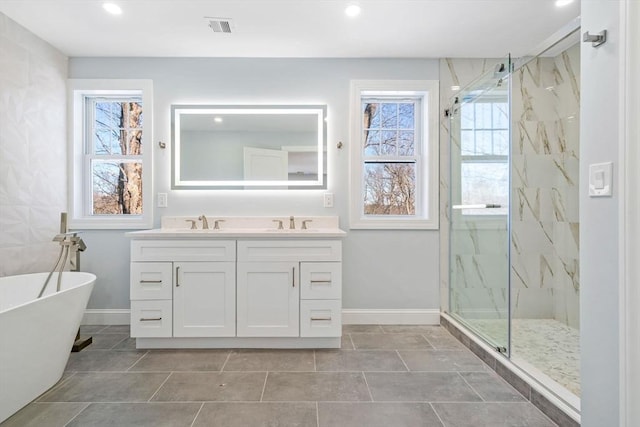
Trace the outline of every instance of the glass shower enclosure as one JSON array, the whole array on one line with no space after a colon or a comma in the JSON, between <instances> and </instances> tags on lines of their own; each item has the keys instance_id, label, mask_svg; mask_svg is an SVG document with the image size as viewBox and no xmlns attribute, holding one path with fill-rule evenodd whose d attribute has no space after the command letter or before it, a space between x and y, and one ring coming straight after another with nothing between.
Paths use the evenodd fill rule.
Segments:
<instances>
[{"instance_id":1,"label":"glass shower enclosure","mask_svg":"<svg viewBox=\"0 0 640 427\"><path fill-rule=\"evenodd\" d=\"M510 58L506 58L468 87L459 92L448 111L450 122L450 240L449 248L450 268L450 314L469 328L500 352L509 353L510 332L509 311L510 306L509 283L509 201L510 195L509 116L509 84L511 64Z\"/></svg>"},{"instance_id":2,"label":"glass shower enclosure","mask_svg":"<svg viewBox=\"0 0 640 427\"><path fill-rule=\"evenodd\" d=\"M452 100L448 110L450 135L449 219L449 314L460 323L546 387L560 392L565 400L575 407L579 406L580 387L579 308L580 293L579 264L580 53L579 33L578 28L540 54L512 61L509 57L462 90Z\"/></svg>"}]
</instances>

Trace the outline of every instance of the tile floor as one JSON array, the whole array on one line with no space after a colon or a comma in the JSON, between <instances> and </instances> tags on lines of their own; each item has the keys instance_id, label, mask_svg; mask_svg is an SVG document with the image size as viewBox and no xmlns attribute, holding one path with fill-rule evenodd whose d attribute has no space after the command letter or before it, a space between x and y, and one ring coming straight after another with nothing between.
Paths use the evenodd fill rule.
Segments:
<instances>
[{"instance_id":1,"label":"tile floor","mask_svg":"<svg viewBox=\"0 0 640 427\"><path fill-rule=\"evenodd\" d=\"M512 341L512 360L521 359L534 366L562 386L579 397L581 393L580 380L580 359L579 330L553 319L513 319L511 327ZM467 319L468 323L484 333L495 342L506 343L506 320L478 319Z\"/></svg>"},{"instance_id":2,"label":"tile floor","mask_svg":"<svg viewBox=\"0 0 640 427\"><path fill-rule=\"evenodd\" d=\"M72 353L64 376L56 386L3 423L1 427L96 426L195 426L245 427L254 426L333 426L400 427L404 426L475 427L556 426L550 420L440 326L399 326L349 325L344 327L342 350L136 350L127 326L86 326L81 333L93 335L93 344L79 353Z\"/></svg>"}]
</instances>

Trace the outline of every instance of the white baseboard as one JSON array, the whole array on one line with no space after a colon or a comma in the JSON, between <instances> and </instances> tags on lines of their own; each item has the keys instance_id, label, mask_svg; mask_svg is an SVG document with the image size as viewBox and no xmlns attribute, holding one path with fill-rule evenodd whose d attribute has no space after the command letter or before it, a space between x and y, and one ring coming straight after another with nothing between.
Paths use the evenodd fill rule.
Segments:
<instances>
[{"instance_id":1,"label":"white baseboard","mask_svg":"<svg viewBox=\"0 0 640 427\"><path fill-rule=\"evenodd\" d=\"M343 324L384 324L389 325L393 324L404 325L440 325L440 311L437 309L345 309L341 311ZM82 325L125 325L130 324L130 309L87 309L82 320Z\"/></svg>"},{"instance_id":2,"label":"white baseboard","mask_svg":"<svg viewBox=\"0 0 640 427\"><path fill-rule=\"evenodd\" d=\"M342 309L342 320L343 324L377 324L396 325L440 325L440 309Z\"/></svg>"},{"instance_id":3,"label":"white baseboard","mask_svg":"<svg viewBox=\"0 0 640 427\"><path fill-rule=\"evenodd\" d=\"M81 325L126 325L130 324L130 309L86 309L82 321Z\"/></svg>"}]
</instances>

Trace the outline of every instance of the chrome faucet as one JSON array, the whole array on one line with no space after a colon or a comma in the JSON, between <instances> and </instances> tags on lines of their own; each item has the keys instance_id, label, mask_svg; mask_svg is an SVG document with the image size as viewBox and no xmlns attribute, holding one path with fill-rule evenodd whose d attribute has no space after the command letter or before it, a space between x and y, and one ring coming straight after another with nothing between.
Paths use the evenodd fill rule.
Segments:
<instances>
[{"instance_id":1,"label":"chrome faucet","mask_svg":"<svg viewBox=\"0 0 640 427\"><path fill-rule=\"evenodd\" d=\"M202 229L207 230L205 229L209 229L209 227L207 219L205 215L204 214L200 216L199 217L198 219L202 221Z\"/></svg>"},{"instance_id":2,"label":"chrome faucet","mask_svg":"<svg viewBox=\"0 0 640 427\"><path fill-rule=\"evenodd\" d=\"M295 229L295 223L294 216L290 216L289 221L290 221L289 228L290 229Z\"/></svg>"}]
</instances>

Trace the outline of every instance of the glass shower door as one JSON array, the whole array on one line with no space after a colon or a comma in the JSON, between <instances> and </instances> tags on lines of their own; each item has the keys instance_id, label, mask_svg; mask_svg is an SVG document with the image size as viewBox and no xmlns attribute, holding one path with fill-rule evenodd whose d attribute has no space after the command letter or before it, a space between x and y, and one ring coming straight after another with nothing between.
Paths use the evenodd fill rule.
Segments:
<instances>
[{"instance_id":1,"label":"glass shower door","mask_svg":"<svg viewBox=\"0 0 640 427\"><path fill-rule=\"evenodd\" d=\"M506 60L493 70L459 93L449 109L450 125L450 181L449 296L450 314L475 332L499 351L508 353L510 328L509 315L509 193L509 149L510 145L509 92L510 62Z\"/></svg>"}]
</instances>

